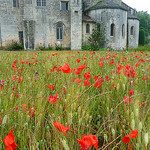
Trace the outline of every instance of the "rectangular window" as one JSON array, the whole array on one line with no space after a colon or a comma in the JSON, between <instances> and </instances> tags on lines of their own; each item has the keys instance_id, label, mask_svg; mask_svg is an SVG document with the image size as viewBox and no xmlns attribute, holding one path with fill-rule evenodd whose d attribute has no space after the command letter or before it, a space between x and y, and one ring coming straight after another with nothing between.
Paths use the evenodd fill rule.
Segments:
<instances>
[{"instance_id":1,"label":"rectangular window","mask_svg":"<svg viewBox=\"0 0 150 150\"><path fill-rule=\"evenodd\" d=\"M61 2L61 10L68 10L68 2Z\"/></svg>"},{"instance_id":2,"label":"rectangular window","mask_svg":"<svg viewBox=\"0 0 150 150\"><path fill-rule=\"evenodd\" d=\"M23 31L19 31L19 40L22 45L23 42Z\"/></svg>"},{"instance_id":3,"label":"rectangular window","mask_svg":"<svg viewBox=\"0 0 150 150\"><path fill-rule=\"evenodd\" d=\"M37 6L46 6L46 0L37 0Z\"/></svg>"},{"instance_id":4,"label":"rectangular window","mask_svg":"<svg viewBox=\"0 0 150 150\"><path fill-rule=\"evenodd\" d=\"M19 7L19 0L13 0L13 7Z\"/></svg>"},{"instance_id":5,"label":"rectangular window","mask_svg":"<svg viewBox=\"0 0 150 150\"><path fill-rule=\"evenodd\" d=\"M58 27L57 26L56 31L57 40L62 40L63 38L63 28L62 27Z\"/></svg>"}]
</instances>

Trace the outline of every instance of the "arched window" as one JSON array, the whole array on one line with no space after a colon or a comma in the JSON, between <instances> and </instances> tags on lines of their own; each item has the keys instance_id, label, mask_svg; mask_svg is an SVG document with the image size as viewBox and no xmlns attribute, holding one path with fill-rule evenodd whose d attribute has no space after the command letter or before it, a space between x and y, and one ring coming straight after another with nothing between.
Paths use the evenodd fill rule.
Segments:
<instances>
[{"instance_id":1,"label":"arched window","mask_svg":"<svg viewBox=\"0 0 150 150\"><path fill-rule=\"evenodd\" d=\"M122 36L124 39L125 33L125 27L123 23L122 28Z\"/></svg>"},{"instance_id":2,"label":"arched window","mask_svg":"<svg viewBox=\"0 0 150 150\"><path fill-rule=\"evenodd\" d=\"M86 33L90 33L90 25L88 24L86 24Z\"/></svg>"},{"instance_id":3,"label":"arched window","mask_svg":"<svg viewBox=\"0 0 150 150\"><path fill-rule=\"evenodd\" d=\"M134 36L134 26L131 27L130 35L133 36Z\"/></svg>"},{"instance_id":4,"label":"arched window","mask_svg":"<svg viewBox=\"0 0 150 150\"><path fill-rule=\"evenodd\" d=\"M115 24L111 24L111 31L110 35L113 36L115 36Z\"/></svg>"},{"instance_id":5,"label":"arched window","mask_svg":"<svg viewBox=\"0 0 150 150\"><path fill-rule=\"evenodd\" d=\"M62 40L63 38L63 26L61 25L57 25L56 28L56 39L58 40Z\"/></svg>"},{"instance_id":6,"label":"arched window","mask_svg":"<svg viewBox=\"0 0 150 150\"><path fill-rule=\"evenodd\" d=\"M13 0L13 7L19 7L19 0Z\"/></svg>"}]
</instances>

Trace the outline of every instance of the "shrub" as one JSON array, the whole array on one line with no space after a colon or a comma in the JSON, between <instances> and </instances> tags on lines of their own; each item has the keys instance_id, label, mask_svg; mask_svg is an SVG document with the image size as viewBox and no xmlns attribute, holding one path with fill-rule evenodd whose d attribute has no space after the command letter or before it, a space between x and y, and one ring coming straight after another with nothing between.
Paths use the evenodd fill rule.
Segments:
<instances>
[{"instance_id":1,"label":"shrub","mask_svg":"<svg viewBox=\"0 0 150 150\"><path fill-rule=\"evenodd\" d=\"M55 44L55 50L62 50L62 46L56 43Z\"/></svg>"},{"instance_id":2,"label":"shrub","mask_svg":"<svg viewBox=\"0 0 150 150\"><path fill-rule=\"evenodd\" d=\"M144 46L145 44L145 31L143 29L139 31L139 45L140 45Z\"/></svg>"},{"instance_id":3,"label":"shrub","mask_svg":"<svg viewBox=\"0 0 150 150\"><path fill-rule=\"evenodd\" d=\"M11 50L20 50L24 49L23 42L21 43L23 44L21 44L17 42L19 41L15 40L16 41L12 40L12 44L9 45L8 49Z\"/></svg>"}]
</instances>

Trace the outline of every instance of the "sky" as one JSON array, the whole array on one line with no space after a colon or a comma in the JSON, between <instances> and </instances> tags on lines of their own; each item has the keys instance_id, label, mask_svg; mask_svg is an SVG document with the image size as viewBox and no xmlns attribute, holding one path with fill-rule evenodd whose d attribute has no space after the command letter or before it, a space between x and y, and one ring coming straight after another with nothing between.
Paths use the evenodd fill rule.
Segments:
<instances>
[{"instance_id":1,"label":"sky","mask_svg":"<svg viewBox=\"0 0 150 150\"><path fill-rule=\"evenodd\" d=\"M129 6L136 9L138 11L143 11L141 10L146 11L150 14L150 0L121 0Z\"/></svg>"}]
</instances>

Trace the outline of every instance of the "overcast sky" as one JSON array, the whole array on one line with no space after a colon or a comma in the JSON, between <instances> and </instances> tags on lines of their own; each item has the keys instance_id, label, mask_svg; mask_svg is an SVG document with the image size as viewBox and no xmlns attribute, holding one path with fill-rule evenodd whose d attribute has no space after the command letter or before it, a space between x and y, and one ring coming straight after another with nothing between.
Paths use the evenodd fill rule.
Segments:
<instances>
[{"instance_id":1,"label":"overcast sky","mask_svg":"<svg viewBox=\"0 0 150 150\"><path fill-rule=\"evenodd\" d=\"M150 0L122 0L122 1L133 8L134 8L138 11L143 11L141 10L146 11L150 14Z\"/></svg>"}]
</instances>

